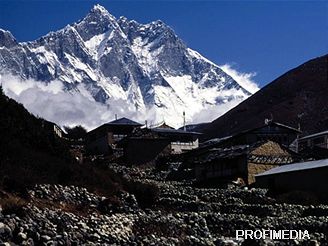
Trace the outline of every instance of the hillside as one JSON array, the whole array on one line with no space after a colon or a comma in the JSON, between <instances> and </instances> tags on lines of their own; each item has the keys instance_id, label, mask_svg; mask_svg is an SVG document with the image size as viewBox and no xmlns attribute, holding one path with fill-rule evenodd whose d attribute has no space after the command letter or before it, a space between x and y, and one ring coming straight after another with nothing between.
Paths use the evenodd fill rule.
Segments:
<instances>
[{"instance_id":1,"label":"hillside","mask_svg":"<svg viewBox=\"0 0 328 246\"><path fill-rule=\"evenodd\" d=\"M9 191L24 194L28 188L32 187L36 184L41 184L45 183L52 184L56 184L77 185L99 191L106 194L116 191L117 188L111 178L110 173L105 170L99 170L89 165L83 166L79 165L72 159L67 145L61 140L54 136L53 132L43 127L44 120L36 117L28 112L22 105L4 95L0 86L0 110L1 114L0 127L0 178L0 188Z\"/></svg>"},{"instance_id":2,"label":"hillside","mask_svg":"<svg viewBox=\"0 0 328 246\"><path fill-rule=\"evenodd\" d=\"M204 133L204 139L227 136L237 132L258 126L264 123L265 118L273 118L274 121L283 123L298 128L299 123L304 135L328 129L328 106L327 102L328 94L328 54L320 57L313 59L289 71L275 80L222 116L210 123L201 126L195 129Z\"/></svg>"}]
</instances>

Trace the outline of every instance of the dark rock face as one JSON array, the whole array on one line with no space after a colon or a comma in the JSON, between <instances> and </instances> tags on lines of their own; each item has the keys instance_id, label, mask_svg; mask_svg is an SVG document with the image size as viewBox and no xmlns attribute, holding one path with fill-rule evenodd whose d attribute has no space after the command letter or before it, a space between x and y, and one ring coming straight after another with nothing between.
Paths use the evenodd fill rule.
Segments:
<instances>
[{"instance_id":1,"label":"dark rock face","mask_svg":"<svg viewBox=\"0 0 328 246\"><path fill-rule=\"evenodd\" d=\"M265 118L271 119L298 128L299 123L304 135L305 135L328 129L328 106L327 102L328 92L328 54L327 55L311 60L281 76L249 98L219 118L208 124L203 125L195 129L204 132L204 138L208 139L210 138L227 136L241 131L263 125Z\"/></svg>"},{"instance_id":2,"label":"dark rock face","mask_svg":"<svg viewBox=\"0 0 328 246\"><path fill-rule=\"evenodd\" d=\"M190 92L183 92L179 87L171 84L168 78L175 78L179 83L183 83L183 77L188 77L189 85L196 88L193 93L195 104L205 108L205 105L221 104L234 99L244 99L251 94L217 66L186 46L170 27L160 21L155 21L148 24L140 24L122 17L117 19L101 6L97 5L84 18L58 31L50 33L32 42L18 43L9 32L0 31L0 73L11 73L19 76L24 79L29 78L45 82L56 79L64 82L67 90L71 90L82 84L96 100L105 104L109 98L115 99L118 94L124 95L120 98L144 108L159 105L172 111L172 107L165 95L169 93L172 104L188 108L191 104L184 98L190 96ZM210 99L204 90L212 89L211 94L218 98Z\"/></svg>"},{"instance_id":3,"label":"dark rock face","mask_svg":"<svg viewBox=\"0 0 328 246\"><path fill-rule=\"evenodd\" d=\"M86 41L93 37L97 35L102 34L110 30L113 30L117 28L117 25L114 17L108 13L106 9L99 5L96 5L88 14L83 20L77 22L75 26L78 32L84 41Z\"/></svg>"},{"instance_id":4,"label":"dark rock face","mask_svg":"<svg viewBox=\"0 0 328 246\"><path fill-rule=\"evenodd\" d=\"M17 43L15 39L10 32L0 29L0 47L12 48L13 46L17 45Z\"/></svg>"}]
</instances>

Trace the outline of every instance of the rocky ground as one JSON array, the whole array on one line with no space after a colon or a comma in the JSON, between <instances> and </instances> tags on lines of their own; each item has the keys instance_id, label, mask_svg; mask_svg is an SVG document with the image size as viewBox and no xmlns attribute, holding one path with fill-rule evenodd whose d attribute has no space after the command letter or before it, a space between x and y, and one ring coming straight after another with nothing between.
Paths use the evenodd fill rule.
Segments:
<instances>
[{"instance_id":1,"label":"rocky ground","mask_svg":"<svg viewBox=\"0 0 328 246\"><path fill-rule=\"evenodd\" d=\"M125 178L153 187L157 187L158 193L152 205L145 207L138 203L140 193L132 194L123 191L115 199L110 199L90 193L86 189L72 186L65 187L58 185L38 185L29 191L29 200L22 204L22 208L11 213L0 213L0 238L3 245L328 245L328 206L321 205L313 206L290 205L277 202L273 199L266 196L266 191L258 189L252 190L232 188L228 189L205 189L195 188L184 182L165 181L166 172L155 172L150 168L142 170L138 168L129 168L111 164L111 169ZM276 241L264 240L235 240L235 233L236 229L285 229L306 230L310 232L311 240Z\"/></svg>"}]
</instances>

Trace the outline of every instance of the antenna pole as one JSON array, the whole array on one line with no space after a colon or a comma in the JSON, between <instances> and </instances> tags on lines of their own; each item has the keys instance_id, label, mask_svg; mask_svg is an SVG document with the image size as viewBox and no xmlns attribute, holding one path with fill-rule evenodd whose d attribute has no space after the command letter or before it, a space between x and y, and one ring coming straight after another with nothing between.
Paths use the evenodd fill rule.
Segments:
<instances>
[{"instance_id":1,"label":"antenna pole","mask_svg":"<svg viewBox=\"0 0 328 246\"><path fill-rule=\"evenodd\" d=\"M186 124L185 115L185 111L183 111L183 128L185 132L186 130Z\"/></svg>"}]
</instances>

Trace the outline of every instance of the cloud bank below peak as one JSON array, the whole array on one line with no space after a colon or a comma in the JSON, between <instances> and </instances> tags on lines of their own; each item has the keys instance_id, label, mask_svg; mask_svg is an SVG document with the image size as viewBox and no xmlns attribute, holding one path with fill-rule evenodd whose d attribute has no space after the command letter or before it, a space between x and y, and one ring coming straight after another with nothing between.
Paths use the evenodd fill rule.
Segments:
<instances>
[{"instance_id":1,"label":"cloud bank below peak","mask_svg":"<svg viewBox=\"0 0 328 246\"><path fill-rule=\"evenodd\" d=\"M227 63L227 64L222 65L218 66L226 73L231 76L234 80L238 82L239 86L240 85L248 91L253 94L257 92L260 88L258 84L254 79L257 73L256 72L244 73L237 71L232 64Z\"/></svg>"},{"instance_id":2,"label":"cloud bank below peak","mask_svg":"<svg viewBox=\"0 0 328 246\"><path fill-rule=\"evenodd\" d=\"M163 118L162 114L154 107L149 107L143 110L137 110L133 104L128 104L125 100L119 99L113 99L104 104L96 102L82 84L78 87L76 91L65 91L63 81L55 80L47 84L41 83L32 79L24 80L16 76L8 75L3 75L0 79L0 83L6 95L22 104L33 114L56 123L61 126L69 126L82 125L89 130L95 128L104 123L114 119L113 111L120 117L126 117L144 124L145 120L152 124L155 124L164 120L168 120L168 124L172 124L172 119ZM187 124L194 124L212 121L240 103L243 99L235 99L224 104L218 105L213 105L193 115L189 115L189 111L186 112ZM173 125L175 127L181 127L181 124ZM176 121L183 120L181 116L181 119L174 118Z\"/></svg>"}]
</instances>

